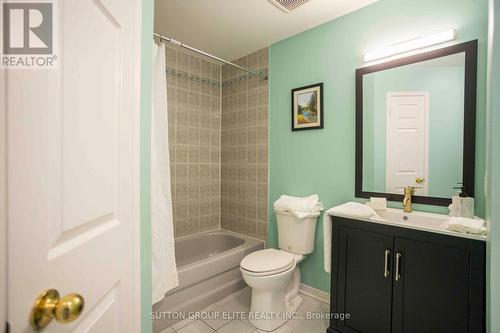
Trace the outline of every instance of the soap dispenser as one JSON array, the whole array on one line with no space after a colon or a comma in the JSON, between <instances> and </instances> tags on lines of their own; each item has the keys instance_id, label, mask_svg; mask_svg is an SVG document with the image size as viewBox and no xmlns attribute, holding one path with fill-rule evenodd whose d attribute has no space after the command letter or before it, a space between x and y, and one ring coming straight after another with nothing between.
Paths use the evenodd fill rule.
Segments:
<instances>
[{"instance_id":1,"label":"soap dispenser","mask_svg":"<svg viewBox=\"0 0 500 333\"><path fill-rule=\"evenodd\" d=\"M474 218L474 198L470 197L468 197L466 193L462 192L462 196L460 197L461 201L461 203L460 216L466 218Z\"/></svg>"},{"instance_id":2,"label":"soap dispenser","mask_svg":"<svg viewBox=\"0 0 500 333\"><path fill-rule=\"evenodd\" d=\"M464 191L464 186L454 188L456 189L460 189L460 192L456 195L452 197L452 205L454 209L452 213L452 216L468 218L474 218L474 198L468 196Z\"/></svg>"}]
</instances>

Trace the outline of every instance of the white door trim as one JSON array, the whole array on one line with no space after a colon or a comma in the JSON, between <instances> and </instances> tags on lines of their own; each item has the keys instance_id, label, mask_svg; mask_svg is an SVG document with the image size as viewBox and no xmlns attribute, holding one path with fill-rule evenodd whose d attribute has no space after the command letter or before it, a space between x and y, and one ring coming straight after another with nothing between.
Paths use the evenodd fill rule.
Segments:
<instances>
[{"instance_id":1,"label":"white door trim","mask_svg":"<svg viewBox=\"0 0 500 333\"><path fill-rule=\"evenodd\" d=\"M140 140L141 98L141 71L142 37L142 0L133 0L134 12L134 24L135 28L133 40L134 42L130 47L130 52L134 52L133 89L134 93L131 97L135 112L132 121L132 151L131 155L133 164L131 177L132 197L133 204L131 208L132 225L131 229L132 251L132 260L134 269L132 282L133 290L130 291L134 300L132 305L133 311L132 325L135 332L141 332L141 250L140 237L141 229L140 202L141 192L140 175L141 167Z\"/></svg>"},{"instance_id":2,"label":"white door trim","mask_svg":"<svg viewBox=\"0 0 500 333\"><path fill-rule=\"evenodd\" d=\"M7 285L6 271L7 267L7 255L6 251L7 247L7 239L6 202L6 135L6 115L7 111L6 106L7 101L6 94L6 79L7 71L0 69L0 332L4 332L7 316L7 301L6 297ZM3 17L3 6L0 6L0 17Z\"/></svg>"},{"instance_id":3,"label":"white door trim","mask_svg":"<svg viewBox=\"0 0 500 333\"><path fill-rule=\"evenodd\" d=\"M5 326L7 315L7 302L6 298L7 282L6 276L7 260L7 255L6 251L7 247L7 232L6 209L6 144L6 112L6 70L0 70L0 150L0 332L3 332ZM0 16L3 14L0 8Z\"/></svg>"},{"instance_id":4,"label":"white door trim","mask_svg":"<svg viewBox=\"0 0 500 333\"><path fill-rule=\"evenodd\" d=\"M135 0L134 4L135 21L135 44L130 46L135 55L134 84L134 90L133 102L136 110L133 121L133 136L132 159L133 163L132 188L133 197L132 218L135 223L132 223L132 237L133 259L134 274L133 281L134 290L132 291L134 302L133 307L134 315L133 324L136 332L141 332L141 320L142 316L141 309L142 300L141 293L141 218L140 210L141 190L141 180L140 176L141 168L140 140L141 136L141 74L142 36L142 0Z\"/></svg>"}]
</instances>

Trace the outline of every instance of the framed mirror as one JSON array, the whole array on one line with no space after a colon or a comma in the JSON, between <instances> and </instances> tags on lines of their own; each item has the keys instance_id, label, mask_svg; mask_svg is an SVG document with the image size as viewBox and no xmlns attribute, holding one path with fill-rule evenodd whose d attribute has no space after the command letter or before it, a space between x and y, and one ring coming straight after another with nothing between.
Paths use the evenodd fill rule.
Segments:
<instances>
[{"instance_id":1,"label":"framed mirror","mask_svg":"<svg viewBox=\"0 0 500 333\"><path fill-rule=\"evenodd\" d=\"M456 187L463 186L464 192L474 197L477 64L477 40L464 43L357 69L356 74L356 169L355 189L356 197L385 197L391 201L402 201L404 187L413 186L417 188L412 200L416 203L447 206L451 203L451 198L457 191Z\"/></svg>"}]
</instances>

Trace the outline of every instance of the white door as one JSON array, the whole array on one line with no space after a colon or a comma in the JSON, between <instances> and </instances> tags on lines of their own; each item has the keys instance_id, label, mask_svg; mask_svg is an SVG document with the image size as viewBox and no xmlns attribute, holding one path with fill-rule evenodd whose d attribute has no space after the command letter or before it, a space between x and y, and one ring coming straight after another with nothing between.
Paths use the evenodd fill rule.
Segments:
<instances>
[{"instance_id":1,"label":"white door","mask_svg":"<svg viewBox=\"0 0 500 333\"><path fill-rule=\"evenodd\" d=\"M55 288L62 296L74 292L84 297L85 306L80 318L66 325L53 320L43 332L135 332L140 332L139 249L139 149L140 31L140 0L64 0L57 1L56 14L58 26L55 30L59 40L58 68L51 70L10 70L7 74L7 137L8 207L7 211L8 299L7 319L13 333L32 331L28 322L34 300L46 289Z\"/></svg>"},{"instance_id":2,"label":"white door","mask_svg":"<svg viewBox=\"0 0 500 333\"><path fill-rule=\"evenodd\" d=\"M416 192L417 195L426 195L428 191L427 178L428 180L428 129L429 97L427 92L390 92L387 96L387 135L386 168L386 190L390 193L403 193L404 187L409 186L421 187Z\"/></svg>"}]
</instances>

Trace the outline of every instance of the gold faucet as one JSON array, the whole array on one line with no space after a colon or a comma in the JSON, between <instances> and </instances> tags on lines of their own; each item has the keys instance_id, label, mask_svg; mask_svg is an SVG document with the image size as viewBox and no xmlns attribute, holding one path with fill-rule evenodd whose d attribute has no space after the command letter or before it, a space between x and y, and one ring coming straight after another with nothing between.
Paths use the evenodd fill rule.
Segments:
<instances>
[{"instance_id":1,"label":"gold faucet","mask_svg":"<svg viewBox=\"0 0 500 333\"><path fill-rule=\"evenodd\" d=\"M412 211L412 196L414 195L416 188L417 187L408 186L404 188L404 198L402 204L404 208L404 212L409 213L413 212Z\"/></svg>"}]
</instances>

